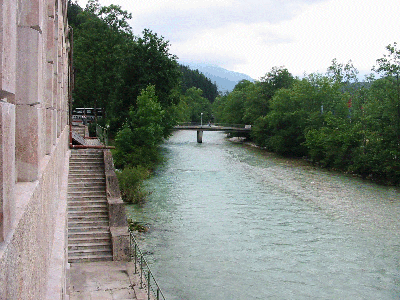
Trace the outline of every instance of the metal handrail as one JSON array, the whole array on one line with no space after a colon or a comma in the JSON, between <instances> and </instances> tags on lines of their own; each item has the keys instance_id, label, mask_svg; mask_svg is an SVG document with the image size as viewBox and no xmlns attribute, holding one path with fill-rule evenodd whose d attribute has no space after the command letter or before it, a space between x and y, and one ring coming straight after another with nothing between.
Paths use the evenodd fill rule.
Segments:
<instances>
[{"instance_id":1,"label":"metal handrail","mask_svg":"<svg viewBox=\"0 0 400 300\"><path fill-rule=\"evenodd\" d=\"M244 124L239 124L221 123L211 123L212 126L229 127L240 128L244 128L250 125ZM178 121L177 126L200 126L201 124L202 123L194 122L179 122ZM204 123L202 124L204 127L208 126L208 123Z\"/></svg>"},{"instance_id":2,"label":"metal handrail","mask_svg":"<svg viewBox=\"0 0 400 300\"><path fill-rule=\"evenodd\" d=\"M107 146L108 144L108 133L107 128L105 128L96 123L96 135L103 144Z\"/></svg>"},{"instance_id":3,"label":"metal handrail","mask_svg":"<svg viewBox=\"0 0 400 300\"><path fill-rule=\"evenodd\" d=\"M130 255L131 261L134 260L135 266L135 274L139 274L137 273L140 272L140 289L147 288L148 300L152 299L151 298L151 293L154 295L156 300L161 300L159 299L166 300L154 276L151 271L149 266L145 258L140 249L132 231L130 229ZM145 286L147 282L147 287Z\"/></svg>"}]
</instances>

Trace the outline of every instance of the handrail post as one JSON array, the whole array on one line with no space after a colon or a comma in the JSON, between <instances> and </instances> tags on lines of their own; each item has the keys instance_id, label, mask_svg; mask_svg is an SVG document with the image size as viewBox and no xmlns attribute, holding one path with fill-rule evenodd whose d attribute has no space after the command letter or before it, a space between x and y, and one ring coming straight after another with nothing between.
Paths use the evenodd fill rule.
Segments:
<instances>
[{"instance_id":1,"label":"handrail post","mask_svg":"<svg viewBox=\"0 0 400 300\"><path fill-rule=\"evenodd\" d=\"M147 281L148 287L148 300L150 300L150 274L151 274L149 269L148 274L148 283Z\"/></svg>"},{"instance_id":2,"label":"handrail post","mask_svg":"<svg viewBox=\"0 0 400 300\"><path fill-rule=\"evenodd\" d=\"M143 287L143 257L141 254L140 259L140 271L141 275L140 277L141 281L140 286L141 290Z\"/></svg>"},{"instance_id":3,"label":"handrail post","mask_svg":"<svg viewBox=\"0 0 400 300\"><path fill-rule=\"evenodd\" d=\"M135 274L137 274L137 245L135 241L135 248L134 246L135 251L134 249L135 263Z\"/></svg>"}]
</instances>

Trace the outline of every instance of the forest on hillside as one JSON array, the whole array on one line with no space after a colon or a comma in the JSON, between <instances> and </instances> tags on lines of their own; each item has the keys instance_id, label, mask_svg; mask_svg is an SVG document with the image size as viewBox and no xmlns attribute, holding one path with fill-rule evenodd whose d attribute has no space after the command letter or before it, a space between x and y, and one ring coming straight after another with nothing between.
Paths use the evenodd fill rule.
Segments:
<instances>
[{"instance_id":1,"label":"forest on hillside","mask_svg":"<svg viewBox=\"0 0 400 300\"><path fill-rule=\"evenodd\" d=\"M104 118L100 120L101 125L109 127L116 147L114 154L116 167L124 170L120 175L120 186L132 186L140 196L140 180L148 176L149 170L160 160L158 147L178 122L199 122L203 113L203 120L214 120L219 123L252 124L251 140L259 146L282 155L294 157L303 157L322 167L341 170L386 183L400 185L400 85L399 81L400 63L400 52L395 43L386 47L387 55L377 60L377 64L373 69L376 75L370 74L362 83L357 80L357 71L350 62L345 65L334 60L325 74L310 74L301 78L294 77L285 67L273 67L260 81L252 82L244 80L238 83L232 92L220 95L215 84L200 72L178 64L176 56L170 53L168 41L146 28L140 35L134 34L128 22L132 15L117 5L101 6L97 0L90 0L84 9L68 0L68 18L74 34L74 66L75 74L74 107L94 107L104 109ZM127 177L139 180L128 182ZM138 196L125 195L126 199Z\"/></svg>"}]
</instances>

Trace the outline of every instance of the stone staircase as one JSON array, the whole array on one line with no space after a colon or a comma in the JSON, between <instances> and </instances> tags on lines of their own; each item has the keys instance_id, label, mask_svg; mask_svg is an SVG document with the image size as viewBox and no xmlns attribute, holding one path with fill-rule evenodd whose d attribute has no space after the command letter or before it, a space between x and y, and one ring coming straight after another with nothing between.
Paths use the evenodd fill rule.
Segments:
<instances>
[{"instance_id":1,"label":"stone staircase","mask_svg":"<svg viewBox=\"0 0 400 300\"><path fill-rule=\"evenodd\" d=\"M85 137L85 130L86 130L85 126L81 125L76 125L74 126L73 127L73 131L74 131L78 134L83 137Z\"/></svg>"},{"instance_id":2,"label":"stone staircase","mask_svg":"<svg viewBox=\"0 0 400 300\"><path fill-rule=\"evenodd\" d=\"M108 209L105 186L104 162L102 150L89 149L71 150L68 187L68 262L73 263L80 262L109 261L113 260L110 229L109 224Z\"/></svg>"}]
</instances>

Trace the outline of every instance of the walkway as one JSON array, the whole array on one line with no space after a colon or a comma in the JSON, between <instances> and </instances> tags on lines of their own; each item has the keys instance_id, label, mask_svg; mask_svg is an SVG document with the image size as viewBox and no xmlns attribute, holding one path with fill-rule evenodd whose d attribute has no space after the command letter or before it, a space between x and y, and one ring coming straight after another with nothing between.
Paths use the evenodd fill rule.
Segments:
<instances>
[{"instance_id":1,"label":"walkway","mask_svg":"<svg viewBox=\"0 0 400 300\"><path fill-rule=\"evenodd\" d=\"M176 125L178 126L174 126L174 130L186 130L207 131L215 131L236 132L250 132L251 130L251 126L249 125L233 125L231 126L227 125L223 126L215 125L210 126L208 125Z\"/></svg>"},{"instance_id":2,"label":"walkway","mask_svg":"<svg viewBox=\"0 0 400 300\"><path fill-rule=\"evenodd\" d=\"M134 274L134 262L115 261L113 262L101 262L79 263L74 263L70 265L69 274L69 281L68 292L70 300L125 300L129 299L144 300L148 299L146 288L140 288L140 274ZM150 299L155 300L152 296Z\"/></svg>"}]
</instances>

